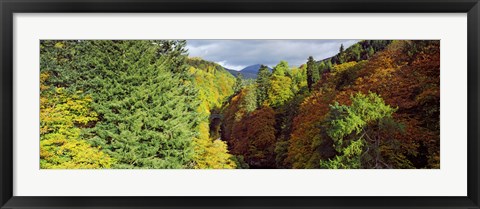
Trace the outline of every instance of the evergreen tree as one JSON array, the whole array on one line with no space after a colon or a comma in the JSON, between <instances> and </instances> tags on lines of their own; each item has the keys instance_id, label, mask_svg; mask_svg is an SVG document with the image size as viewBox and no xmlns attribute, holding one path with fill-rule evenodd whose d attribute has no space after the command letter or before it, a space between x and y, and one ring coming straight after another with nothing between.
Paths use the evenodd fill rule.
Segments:
<instances>
[{"instance_id":1,"label":"evergreen tree","mask_svg":"<svg viewBox=\"0 0 480 209\"><path fill-rule=\"evenodd\" d=\"M240 104L240 108L245 110L248 113L250 113L257 109L257 100L256 89L255 85L250 85L244 88L246 92L245 95L244 99Z\"/></svg>"},{"instance_id":2,"label":"evergreen tree","mask_svg":"<svg viewBox=\"0 0 480 209\"><path fill-rule=\"evenodd\" d=\"M267 66L262 65L259 70L257 76L256 82L257 86L256 90L257 94L257 106L261 107L268 96L269 81L271 74L271 73Z\"/></svg>"},{"instance_id":3,"label":"evergreen tree","mask_svg":"<svg viewBox=\"0 0 480 209\"><path fill-rule=\"evenodd\" d=\"M321 78L322 74L326 71L326 66L324 61L323 61L319 63L318 66L318 70L320 78Z\"/></svg>"},{"instance_id":4,"label":"evergreen tree","mask_svg":"<svg viewBox=\"0 0 480 209\"><path fill-rule=\"evenodd\" d=\"M332 70L333 66L331 60L327 60L325 64L326 68L326 71L329 72Z\"/></svg>"},{"instance_id":5,"label":"evergreen tree","mask_svg":"<svg viewBox=\"0 0 480 209\"><path fill-rule=\"evenodd\" d=\"M158 40L154 41L151 41L158 46L157 53L157 58L164 57L162 58L167 58L170 64L169 65L170 70L175 73L182 73L186 70L185 65L185 59L187 58L186 53L187 53L186 44L186 40ZM184 75L186 74L181 74Z\"/></svg>"},{"instance_id":6,"label":"evergreen tree","mask_svg":"<svg viewBox=\"0 0 480 209\"><path fill-rule=\"evenodd\" d=\"M313 88L313 86L314 84L318 81L320 77L318 69L317 69L315 61L311 55L308 59L307 64L307 82L308 88L311 92Z\"/></svg>"},{"instance_id":7,"label":"evergreen tree","mask_svg":"<svg viewBox=\"0 0 480 209\"><path fill-rule=\"evenodd\" d=\"M185 66L184 41L115 41L99 40L93 41L42 42L43 50L50 52L42 54L41 65L43 71L51 72L54 78L48 81L55 86L65 86L69 91L83 90L93 97L92 108L99 115L99 119L85 136L93 147L99 147L116 161L112 168L192 168L193 138L197 133L198 119L196 111L198 107L197 91L193 86Z\"/></svg>"},{"instance_id":8,"label":"evergreen tree","mask_svg":"<svg viewBox=\"0 0 480 209\"><path fill-rule=\"evenodd\" d=\"M236 78L234 89L235 94L236 93L241 90L241 89L243 85L243 75L239 72L238 71Z\"/></svg>"},{"instance_id":9,"label":"evergreen tree","mask_svg":"<svg viewBox=\"0 0 480 209\"><path fill-rule=\"evenodd\" d=\"M372 57L375 52L373 48L373 47L370 46L368 49L368 58Z\"/></svg>"},{"instance_id":10,"label":"evergreen tree","mask_svg":"<svg viewBox=\"0 0 480 209\"><path fill-rule=\"evenodd\" d=\"M339 50L338 59L338 63L336 64L340 64L344 63L346 58L345 59L345 55L344 51L345 52L343 44L342 43Z\"/></svg>"}]
</instances>

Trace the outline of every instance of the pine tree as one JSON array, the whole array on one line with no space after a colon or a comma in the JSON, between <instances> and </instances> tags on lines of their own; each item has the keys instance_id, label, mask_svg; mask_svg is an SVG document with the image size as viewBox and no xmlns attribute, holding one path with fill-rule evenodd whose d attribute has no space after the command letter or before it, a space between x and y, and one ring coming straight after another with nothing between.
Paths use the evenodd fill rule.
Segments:
<instances>
[{"instance_id":1,"label":"pine tree","mask_svg":"<svg viewBox=\"0 0 480 209\"><path fill-rule=\"evenodd\" d=\"M325 62L326 70L328 72L330 72L332 70L333 66L331 60L330 59Z\"/></svg>"},{"instance_id":2,"label":"pine tree","mask_svg":"<svg viewBox=\"0 0 480 209\"><path fill-rule=\"evenodd\" d=\"M242 88L243 84L243 73L242 75L239 71L237 74L234 88L233 88L235 93L237 93Z\"/></svg>"},{"instance_id":3,"label":"pine tree","mask_svg":"<svg viewBox=\"0 0 480 209\"><path fill-rule=\"evenodd\" d=\"M345 55L344 51L345 52L343 44L342 43L339 50L338 59L338 63L336 64L340 64L344 63L346 58L345 59Z\"/></svg>"},{"instance_id":4,"label":"pine tree","mask_svg":"<svg viewBox=\"0 0 480 209\"><path fill-rule=\"evenodd\" d=\"M373 48L373 47L370 46L368 49L368 53L367 53L369 58L373 56L375 52Z\"/></svg>"},{"instance_id":5,"label":"pine tree","mask_svg":"<svg viewBox=\"0 0 480 209\"><path fill-rule=\"evenodd\" d=\"M308 88L311 92L313 88L313 86L314 84L318 81L320 77L318 69L317 69L315 61L311 55L308 59L307 64L307 82Z\"/></svg>"},{"instance_id":6,"label":"pine tree","mask_svg":"<svg viewBox=\"0 0 480 209\"><path fill-rule=\"evenodd\" d=\"M261 107L268 96L268 91L271 73L267 66L262 65L259 70L257 74L256 85L257 83L256 93L257 91L257 106Z\"/></svg>"},{"instance_id":7,"label":"pine tree","mask_svg":"<svg viewBox=\"0 0 480 209\"><path fill-rule=\"evenodd\" d=\"M43 49L50 52L42 54L41 65L43 70L52 72L55 78L48 81L55 86L64 86L71 90L83 90L91 95L93 99L92 107L99 116L98 122L86 135L91 145L96 147L100 146L104 152L114 158L116 162L112 167L117 168L189 168L193 166L193 139L197 132L198 121L197 112L199 102L197 98L197 91L194 87L185 67L184 41L114 41L100 40L91 41L43 42Z\"/></svg>"},{"instance_id":8,"label":"pine tree","mask_svg":"<svg viewBox=\"0 0 480 209\"><path fill-rule=\"evenodd\" d=\"M323 61L319 63L318 66L318 70L320 78L321 78L322 74L326 71L326 66L324 61Z\"/></svg>"}]
</instances>

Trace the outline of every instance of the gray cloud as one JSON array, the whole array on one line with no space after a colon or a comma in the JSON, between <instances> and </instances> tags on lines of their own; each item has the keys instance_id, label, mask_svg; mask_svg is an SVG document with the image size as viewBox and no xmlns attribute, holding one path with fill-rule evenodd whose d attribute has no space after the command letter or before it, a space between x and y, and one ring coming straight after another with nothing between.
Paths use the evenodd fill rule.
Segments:
<instances>
[{"instance_id":1,"label":"gray cloud","mask_svg":"<svg viewBox=\"0 0 480 209\"><path fill-rule=\"evenodd\" d=\"M187 40L187 47L189 51L189 56L194 57L200 57L206 60L216 62L228 68L238 70L253 64L264 64L272 67L279 63L283 59L293 66L298 66L306 62L308 56L313 56L315 60L320 60L335 55L338 51L341 44L346 48L359 40Z\"/></svg>"}]
</instances>

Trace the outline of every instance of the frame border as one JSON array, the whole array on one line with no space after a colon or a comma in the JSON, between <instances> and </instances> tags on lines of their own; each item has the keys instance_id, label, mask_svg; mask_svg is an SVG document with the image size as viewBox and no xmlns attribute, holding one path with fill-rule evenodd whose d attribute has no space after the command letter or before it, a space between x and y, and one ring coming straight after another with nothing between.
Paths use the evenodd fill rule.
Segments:
<instances>
[{"instance_id":1,"label":"frame border","mask_svg":"<svg viewBox=\"0 0 480 209\"><path fill-rule=\"evenodd\" d=\"M480 208L479 182L479 138L480 128L478 122L480 114L479 108L480 80L479 66L480 54L479 32L480 8L479 0L338 0L232 0L228 1L214 0L86 0L0 0L0 67L0 204L1 208L96 208L100 209L113 208L175 208L179 209L196 208L202 209L213 208L249 208L253 209L282 208L368 208L376 207L385 208L463 208L467 209ZM467 197L301 197L27 197L13 196L13 93L13 13L154 13L158 12L168 13L257 13L261 12L270 13L467 13L468 69L468 99L467 103L468 115L468 153Z\"/></svg>"}]
</instances>

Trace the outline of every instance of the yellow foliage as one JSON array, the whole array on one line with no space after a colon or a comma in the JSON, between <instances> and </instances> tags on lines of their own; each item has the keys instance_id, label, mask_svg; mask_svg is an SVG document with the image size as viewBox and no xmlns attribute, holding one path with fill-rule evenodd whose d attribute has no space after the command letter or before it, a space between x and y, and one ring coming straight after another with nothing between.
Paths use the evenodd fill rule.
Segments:
<instances>
[{"instance_id":1,"label":"yellow foliage","mask_svg":"<svg viewBox=\"0 0 480 209\"><path fill-rule=\"evenodd\" d=\"M226 142L219 140L213 140L209 138L203 139L194 139L195 145L196 143L194 158L196 163L195 168L198 169L232 169L236 168L235 162L231 160L231 156L228 152Z\"/></svg>"},{"instance_id":2,"label":"yellow foliage","mask_svg":"<svg viewBox=\"0 0 480 209\"><path fill-rule=\"evenodd\" d=\"M273 106L273 107L282 105L292 97L293 97L293 93L291 88L292 84L292 80L289 77L285 76L281 76L273 75L271 79L270 84L270 88L268 92L268 96L267 103L269 106Z\"/></svg>"},{"instance_id":3,"label":"yellow foliage","mask_svg":"<svg viewBox=\"0 0 480 209\"><path fill-rule=\"evenodd\" d=\"M194 139L194 143L195 145L194 149L194 153L195 169L231 169L236 168L236 164L232 161L231 156L228 152L226 143L220 140L213 140L209 138L209 123L205 121L200 123L199 128L199 137Z\"/></svg>"},{"instance_id":4,"label":"yellow foliage","mask_svg":"<svg viewBox=\"0 0 480 209\"><path fill-rule=\"evenodd\" d=\"M56 48L63 48L64 44L65 43L59 42L58 42L53 46Z\"/></svg>"},{"instance_id":5,"label":"yellow foliage","mask_svg":"<svg viewBox=\"0 0 480 209\"><path fill-rule=\"evenodd\" d=\"M40 104L40 167L43 169L81 169L108 168L115 162L109 156L101 151L100 147L92 147L84 140L80 139L81 129L77 126L86 125L97 120L97 113L90 111L89 105L92 101L91 97L87 96L81 96L81 92L76 92L72 94L67 93L64 88L54 88L53 92L45 91L50 88L43 83L48 78L48 74L41 74L41 87L43 86L41 95Z\"/></svg>"},{"instance_id":6,"label":"yellow foliage","mask_svg":"<svg viewBox=\"0 0 480 209\"><path fill-rule=\"evenodd\" d=\"M199 91L198 98L201 102L197 112L202 115L210 115L212 109L221 107L223 102L231 95L233 94L233 87L235 80L229 74L216 72L211 66L206 69L197 69L190 66L189 71L194 77L195 85ZM208 117L205 117L205 120L200 122L198 127L199 134L197 138L194 138L194 160L196 169L231 169L236 168L236 165L228 151L226 143L220 140L214 140L210 138L210 130Z\"/></svg>"},{"instance_id":7,"label":"yellow foliage","mask_svg":"<svg viewBox=\"0 0 480 209\"><path fill-rule=\"evenodd\" d=\"M101 148L91 147L85 140L69 139L58 137L40 141L41 150L40 151L40 165L42 169L87 169L106 168L110 168L114 161L106 154L99 149Z\"/></svg>"},{"instance_id":8,"label":"yellow foliage","mask_svg":"<svg viewBox=\"0 0 480 209\"><path fill-rule=\"evenodd\" d=\"M226 73L216 72L212 69L208 69L200 70L190 66L189 72L194 75L194 79L196 87L199 91L199 99L207 104L203 105L202 109L206 108L208 113L212 108L221 108L222 104L228 97L234 93L232 86L234 86L235 80L231 75Z\"/></svg>"},{"instance_id":9,"label":"yellow foliage","mask_svg":"<svg viewBox=\"0 0 480 209\"><path fill-rule=\"evenodd\" d=\"M89 110L88 106L92 101L91 97L87 96L85 97L81 97L78 92L73 95L68 95L63 88L55 88L55 93L44 92L40 100L40 124L41 128L39 132L43 135L42 139L47 138L46 134L54 133L63 135L74 138L78 137L78 132L74 127L77 125L86 125L91 121L96 121L97 114Z\"/></svg>"},{"instance_id":10,"label":"yellow foliage","mask_svg":"<svg viewBox=\"0 0 480 209\"><path fill-rule=\"evenodd\" d=\"M334 76L350 68L355 66L358 63L354 61L350 61L352 62L342 63L344 64L335 65L332 70L332 75Z\"/></svg>"}]
</instances>

